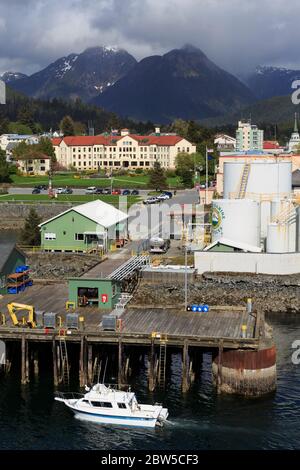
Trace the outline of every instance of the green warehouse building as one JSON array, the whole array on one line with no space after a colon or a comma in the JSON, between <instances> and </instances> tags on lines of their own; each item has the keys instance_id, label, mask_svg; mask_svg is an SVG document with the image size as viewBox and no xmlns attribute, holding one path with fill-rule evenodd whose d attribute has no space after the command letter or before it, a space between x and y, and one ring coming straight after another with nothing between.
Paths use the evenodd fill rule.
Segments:
<instances>
[{"instance_id":1,"label":"green warehouse building","mask_svg":"<svg viewBox=\"0 0 300 470\"><path fill-rule=\"evenodd\" d=\"M87 252L96 248L100 248L107 251L114 242L127 237L127 214L109 204L97 199L93 201L77 206L71 208L44 222L39 225L41 233L41 248L46 251L79 252Z\"/></svg>"},{"instance_id":2,"label":"green warehouse building","mask_svg":"<svg viewBox=\"0 0 300 470\"><path fill-rule=\"evenodd\" d=\"M0 294L2 295L7 293L6 284L6 279L8 275L14 273L17 267L26 264L26 258L24 253L16 247L14 243L0 243Z\"/></svg>"}]
</instances>

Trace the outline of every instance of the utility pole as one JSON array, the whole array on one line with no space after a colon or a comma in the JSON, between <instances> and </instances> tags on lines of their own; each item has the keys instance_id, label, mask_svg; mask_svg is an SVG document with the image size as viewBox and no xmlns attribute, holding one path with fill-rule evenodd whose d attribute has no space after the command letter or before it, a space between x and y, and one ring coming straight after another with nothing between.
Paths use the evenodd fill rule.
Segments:
<instances>
[{"instance_id":1,"label":"utility pole","mask_svg":"<svg viewBox=\"0 0 300 470\"><path fill-rule=\"evenodd\" d=\"M185 243L185 311L187 308L187 301L188 303L187 296L188 298L187 293L187 246Z\"/></svg>"}]
</instances>

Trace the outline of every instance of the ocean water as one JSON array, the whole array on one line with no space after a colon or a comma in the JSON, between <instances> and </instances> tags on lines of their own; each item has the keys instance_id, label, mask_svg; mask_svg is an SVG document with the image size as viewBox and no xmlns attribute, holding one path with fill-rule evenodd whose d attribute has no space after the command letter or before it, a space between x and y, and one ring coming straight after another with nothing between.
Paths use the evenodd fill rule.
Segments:
<instances>
[{"instance_id":1,"label":"ocean water","mask_svg":"<svg viewBox=\"0 0 300 470\"><path fill-rule=\"evenodd\" d=\"M171 371L165 392L150 394L147 389L146 361L141 363L129 380L140 402L151 403L158 400L169 408L169 422L162 428L148 430L141 428L130 428L96 424L74 418L73 414L62 404L54 401L51 367L43 367L39 376L25 386L20 386L19 367L15 367L10 374L0 377L0 449L57 449L140 450L229 449L293 449L300 448L300 365L293 365L291 359L293 341L300 338L300 315L272 315L269 320L273 326L278 352L278 387L276 393L260 399L246 399L216 394L211 382L211 357L209 353L204 354L198 379L187 394L182 395L180 388L181 370L181 356L174 351L171 358ZM76 380L72 390L79 390Z\"/></svg>"}]
</instances>

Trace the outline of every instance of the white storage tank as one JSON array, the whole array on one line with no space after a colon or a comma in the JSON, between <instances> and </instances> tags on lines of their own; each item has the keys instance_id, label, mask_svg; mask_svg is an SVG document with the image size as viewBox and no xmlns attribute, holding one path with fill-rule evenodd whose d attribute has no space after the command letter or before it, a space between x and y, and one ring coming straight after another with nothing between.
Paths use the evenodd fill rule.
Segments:
<instances>
[{"instance_id":1,"label":"white storage tank","mask_svg":"<svg viewBox=\"0 0 300 470\"><path fill-rule=\"evenodd\" d=\"M224 198L237 198L238 196L242 177L246 163L251 164L246 187L246 197L252 198L255 195L269 195L273 198L281 198L290 195L292 188L292 163L284 161L275 162L266 160L258 161L257 160L251 161L242 158L241 161L236 162L224 162Z\"/></svg>"},{"instance_id":2,"label":"white storage tank","mask_svg":"<svg viewBox=\"0 0 300 470\"><path fill-rule=\"evenodd\" d=\"M260 205L258 202L246 199L217 199L212 201L212 242L224 238L258 247L260 247Z\"/></svg>"},{"instance_id":3,"label":"white storage tank","mask_svg":"<svg viewBox=\"0 0 300 470\"><path fill-rule=\"evenodd\" d=\"M269 223L268 227L267 236L267 253L287 253L290 251L289 246L289 229L288 224Z\"/></svg>"}]
</instances>

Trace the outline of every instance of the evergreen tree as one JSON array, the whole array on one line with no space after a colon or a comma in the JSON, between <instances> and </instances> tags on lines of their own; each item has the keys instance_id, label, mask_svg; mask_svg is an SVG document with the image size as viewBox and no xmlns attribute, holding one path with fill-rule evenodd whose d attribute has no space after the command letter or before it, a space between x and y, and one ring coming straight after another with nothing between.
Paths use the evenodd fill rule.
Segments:
<instances>
[{"instance_id":1,"label":"evergreen tree","mask_svg":"<svg viewBox=\"0 0 300 470\"><path fill-rule=\"evenodd\" d=\"M160 163L156 160L153 167L150 172L150 177L149 184L155 189L163 189L167 187L167 179L165 174L165 170L162 169Z\"/></svg>"},{"instance_id":2,"label":"evergreen tree","mask_svg":"<svg viewBox=\"0 0 300 470\"><path fill-rule=\"evenodd\" d=\"M23 156L29 153L30 149L31 146L24 141L22 141L14 147L12 151L12 153L15 158Z\"/></svg>"},{"instance_id":3,"label":"evergreen tree","mask_svg":"<svg viewBox=\"0 0 300 470\"><path fill-rule=\"evenodd\" d=\"M75 127L73 119L69 116L67 115L61 120L60 125L60 130L63 132L64 136L74 136L75 134Z\"/></svg>"},{"instance_id":4,"label":"evergreen tree","mask_svg":"<svg viewBox=\"0 0 300 470\"><path fill-rule=\"evenodd\" d=\"M26 245L33 246L39 246L41 241L40 230L38 226L41 222L41 218L40 218L35 210L36 209L31 208L29 213L25 221L24 227L21 233L21 238L22 242Z\"/></svg>"},{"instance_id":5,"label":"evergreen tree","mask_svg":"<svg viewBox=\"0 0 300 470\"><path fill-rule=\"evenodd\" d=\"M18 113L17 120L22 124L29 127L32 131L35 131L35 124L33 114L33 110L27 105L25 105L20 108Z\"/></svg>"},{"instance_id":6,"label":"evergreen tree","mask_svg":"<svg viewBox=\"0 0 300 470\"><path fill-rule=\"evenodd\" d=\"M193 187L193 182L195 163L194 154L180 153L179 153L176 158L176 173L179 177L181 181L181 182L185 188L189 188Z\"/></svg>"},{"instance_id":7,"label":"evergreen tree","mask_svg":"<svg viewBox=\"0 0 300 470\"><path fill-rule=\"evenodd\" d=\"M51 157L51 161L54 162L56 161L56 157L54 148L52 143L50 139L46 137L42 137L37 145L32 146L33 148L42 153L50 157Z\"/></svg>"},{"instance_id":8,"label":"evergreen tree","mask_svg":"<svg viewBox=\"0 0 300 470\"><path fill-rule=\"evenodd\" d=\"M9 167L8 161L7 163L6 159L6 153L1 148L0 150L0 183L7 183L11 181Z\"/></svg>"}]
</instances>

